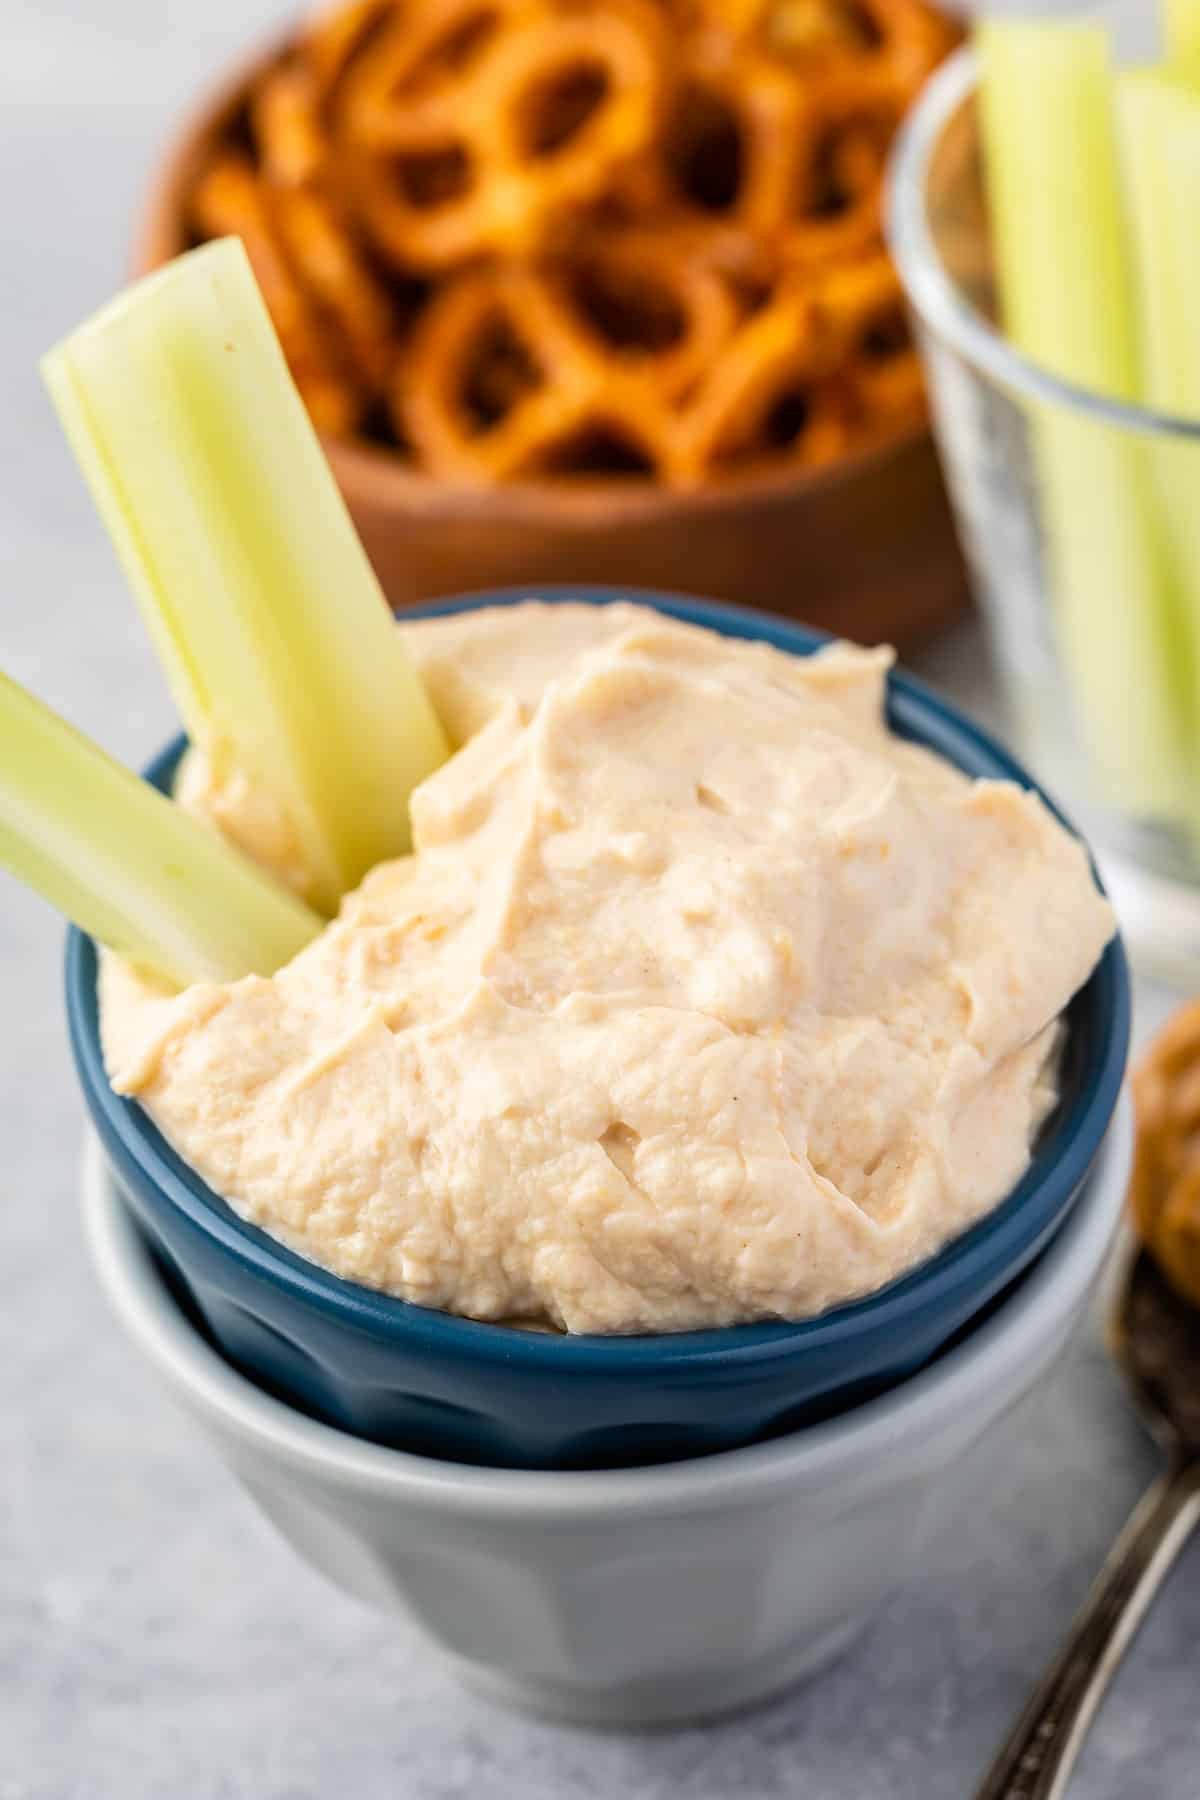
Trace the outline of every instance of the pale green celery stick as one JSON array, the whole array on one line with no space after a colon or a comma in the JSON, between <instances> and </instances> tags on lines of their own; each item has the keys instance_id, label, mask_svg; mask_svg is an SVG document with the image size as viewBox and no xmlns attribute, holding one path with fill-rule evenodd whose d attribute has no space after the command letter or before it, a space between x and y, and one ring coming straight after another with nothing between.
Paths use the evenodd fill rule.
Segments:
<instances>
[{"instance_id":1,"label":"pale green celery stick","mask_svg":"<svg viewBox=\"0 0 1200 1800\"><path fill-rule=\"evenodd\" d=\"M1172 386L1181 377L1190 384L1194 395L1200 370L1200 339L1188 292L1174 292L1174 285L1187 266L1188 243L1174 240L1172 192L1175 183L1169 155L1187 152L1188 138L1200 113L1185 87L1161 70L1137 69L1119 74L1116 89L1122 167L1128 196L1137 301L1140 308L1142 397L1150 405L1182 416L1188 409L1182 394L1177 405Z\"/></svg>"},{"instance_id":2,"label":"pale green celery stick","mask_svg":"<svg viewBox=\"0 0 1200 1800\"><path fill-rule=\"evenodd\" d=\"M268 975L300 951L322 928L321 918L212 831L123 767L14 682L0 674L0 864L36 889L84 930L177 986L203 980L230 981L252 973Z\"/></svg>"},{"instance_id":3,"label":"pale green celery stick","mask_svg":"<svg viewBox=\"0 0 1200 1800\"><path fill-rule=\"evenodd\" d=\"M412 667L290 375L240 241L226 238L204 246L139 282L49 353L42 366L58 411L138 598L193 741L203 746L218 776L240 771L273 800L296 842L310 900L328 912L372 865L409 848L409 794L448 754L448 745L420 680Z\"/></svg>"},{"instance_id":4,"label":"pale green celery stick","mask_svg":"<svg viewBox=\"0 0 1200 1800\"><path fill-rule=\"evenodd\" d=\"M1163 0L1163 9L1168 60L1171 66L1187 79L1194 82L1200 82L1200 0Z\"/></svg>"},{"instance_id":5,"label":"pale green celery stick","mask_svg":"<svg viewBox=\"0 0 1200 1800\"><path fill-rule=\"evenodd\" d=\"M1194 303L1200 274L1200 98L1181 80L1163 72L1138 70L1118 77L1118 111L1141 315L1142 398L1155 410L1200 421L1200 328ZM1191 718L1200 720L1200 443L1165 438L1154 442L1151 452L1168 542L1181 583L1181 611L1190 641Z\"/></svg>"},{"instance_id":6,"label":"pale green celery stick","mask_svg":"<svg viewBox=\"0 0 1200 1800\"><path fill-rule=\"evenodd\" d=\"M1083 387L1126 401L1137 397L1138 377L1135 321L1119 181L1109 47L1102 26L1069 22L995 21L980 28L982 122L994 240L1005 324L1011 339L1032 361ZM1146 448L1127 434L1047 401L1030 408L1059 640L1094 767L1108 802L1142 815L1182 816L1188 807L1180 680L1181 645L1170 563L1157 514L1157 496Z\"/></svg>"}]
</instances>

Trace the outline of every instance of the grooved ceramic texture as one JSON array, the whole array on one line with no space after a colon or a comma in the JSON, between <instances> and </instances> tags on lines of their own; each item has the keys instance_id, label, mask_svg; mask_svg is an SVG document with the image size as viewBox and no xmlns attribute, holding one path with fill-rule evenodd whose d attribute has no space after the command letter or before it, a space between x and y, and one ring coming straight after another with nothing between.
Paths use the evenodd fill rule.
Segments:
<instances>
[{"instance_id":1,"label":"grooved ceramic texture","mask_svg":"<svg viewBox=\"0 0 1200 1800\"><path fill-rule=\"evenodd\" d=\"M1120 1214L1129 1152L1129 1118L1124 1106L1080 1203L1044 1255L983 1323L894 1393L772 1443L718 1456L637 1470L541 1473L470 1469L364 1443L306 1418L262 1393L216 1354L184 1313L95 1144L87 1164L87 1225L102 1281L123 1322L277 1528L305 1560L361 1601L410 1614L469 1678L512 1703L596 1723L664 1722L742 1707L816 1670L860 1635L895 1589L919 1569L923 1531L954 1499L967 1447L1051 1366L1086 1304Z\"/></svg>"}]
</instances>

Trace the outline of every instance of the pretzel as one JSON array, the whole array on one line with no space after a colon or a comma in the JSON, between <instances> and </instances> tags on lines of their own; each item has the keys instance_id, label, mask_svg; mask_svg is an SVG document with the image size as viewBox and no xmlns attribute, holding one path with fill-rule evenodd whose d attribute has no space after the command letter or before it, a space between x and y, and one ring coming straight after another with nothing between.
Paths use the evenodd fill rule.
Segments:
<instances>
[{"instance_id":1,"label":"pretzel","mask_svg":"<svg viewBox=\"0 0 1200 1800\"><path fill-rule=\"evenodd\" d=\"M928 77L961 38L961 28L919 0L766 0L761 29L775 50L795 61L819 59L826 74L848 75L853 79L873 78L889 88L907 105Z\"/></svg>"},{"instance_id":2,"label":"pretzel","mask_svg":"<svg viewBox=\"0 0 1200 1800\"><path fill-rule=\"evenodd\" d=\"M813 298L797 291L738 325L733 303L712 293L719 278L698 269L683 301L687 323L680 341L667 350L620 351L605 343L572 306L560 274L513 269L461 281L431 306L414 340L398 383L396 403L403 431L434 473L497 482L562 469L588 445L598 461L601 446L649 469L670 486L693 486L719 468L751 463L784 451L796 461L813 467L839 454L846 444L848 415L825 382L836 362L838 334Z\"/></svg>"},{"instance_id":3,"label":"pretzel","mask_svg":"<svg viewBox=\"0 0 1200 1800\"><path fill-rule=\"evenodd\" d=\"M694 226L701 218L726 239L740 237L761 244L776 237L788 217L790 192L802 144L803 97L784 71L765 61L739 56L712 70L689 68L669 126L664 147L664 206L690 216Z\"/></svg>"},{"instance_id":4,"label":"pretzel","mask_svg":"<svg viewBox=\"0 0 1200 1800\"><path fill-rule=\"evenodd\" d=\"M664 368L654 371L655 352L625 357L604 348L598 335L578 317L560 283L543 273L517 268L465 278L433 303L415 337L396 395L401 427L434 473L492 482L562 469L590 442L596 455L600 444L669 480L670 428L668 398L713 320L707 316L696 327L696 345L685 339L663 357Z\"/></svg>"},{"instance_id":5,"label":"pretzel","mask_svg":"<svg viewBox=\"0 0 1200 1800\"><path fill-rule=\"evenodd\" d=\"M191 200L196 225L207 236L239 235L242 239L296 383L317 428L333 435L347 435L357 427L364 410L364 396L338 349L322 326L309 294L292 273L261 186L248 159L234 151L220 157L202 175Z\"/></svg>"},{"instance_id":6,"label":"pretzel","mask_svg":"<svg viewBox=\"0 0 1200 1800\"><path fill-rule=\"evenodd\" d=\"M1153 1041L1131 1080L1138 1128L1129 1202L1136 1229L1174 1286L1188 1299L1200 1305L1200 1001L1181 1008Z\"/></svg>"},{"instance_id":7,"label":"pretzel","mask_svg":"<svg viewBox=\"0 0 1200 1800\"><path fill-rule=\"evenodd\" d=\"M801 123L797 158L783 231L785 260L810 266L834 264L861 256L880 242L883 180L889 147L899 122L899 112L891 98L847 84L831 83L811 94Z\"/></svg>"},{"instance_id":8,"label":"pretzel","mask_svg":"<svg viewBox=\"0 0 1200 1800\"><path fill-rule=\"evenodd\" d=\"M317 14L254 87L247 116L256 164L239 136L200 179L192 215L200 233L242 232L298 382L322 431L387 433L430 474L483 483L570 474L636 473L682 489L765 466L813 467L895 436L925 416L924 384L880 231L884 162L904 106L959 33L924 0L346 0Z\"/></svg>"},{"instance_id":9,"label":"pretzel","mask_svg":"<svg viewBox=\"0 0 1200 1800\"><path fill-rule=\"evenodd\" d=\"M739 306L730 286L719 274L664 234L628 233L576 245L568 255L547 266L547 277L581 349L597 367L640 376L661 400L672 404L688 394L715 366L740 322Z\"/></svg>"},{"instance_id":10,"label":"pretzel","mask_svg":"<svg viewBox=\"0 0 1200 1800\"><path fill-rule=\"evenodd\" d=\"M250 122L263 176L272 185L288 188L323 185L329 144L319 119L317 86L312 76L299 62L281 65L266 76L251 98Z\"/></svg>"},{"instance_id":11,"label":"pretzel","mask_svg":"<svg viewBox=\"0 0 1200 1800\"><path fill-rule=\"evenodd\" d=\"M373 152L402 151L439 128L453 129L466 84L478 74L485 48L494 43L502 28L540 17L539 7L528 0L426 0L423 5L404 4L392 7L339 83L330 111L339 136Z\"/></svg>"},{"instance_id":12,"label":"pretzel","mask_svg":"<svg viewBox=\"0 0 1200 1800\"><path fill-rule=\"evenodd\" d=\"M251 118L265 182L271 191L271 208L282 247L301 280L308 286L319 309L330 318L360 379L372 393L381 390L390 372L395 324L390 300L365 263L337 206L324 190L328 145L319 119L316 83L302 66L282 67L263 84L254 99Z\"/></svg>"},{"instance_id":13,"label":"pretzel","mask_svg":"<svg viewBox=\"0 0 1200 1800\"><path fill-rule=\"evenodd\" d=\"M926 410L925 389L919 357L910 337L901 282L889 258L882 251L860 263L834 268L817 275L806 270L802 283L825 316L827 328L838 340L849 402L866 430L894 431L922 419Z\"/></svg>"},{"instance_id":14,"label":"pretzel","mask_svg":"<svg viewBox=\"0 0 1200 1800\"><path fill-rule=\"evenodd\" d=\"M849 431L832 377L838 358L839 341L835 327L810 296L798 290L781 296L747 320L692 405L682 415L675 437L674 477L678 485L692 485L718 472L783 456L802 466L815 467L831 460L845 450Z\"/></svg>"},{"instance_id":15,"label":"pretzel","mask_svg":"<svg viewBox=\"0 0 1200 1800\"><path fill-rule=\"evenodd\" d=\"M321 9L308 18L302 30L298 48L299 59L312 78L323 105L369 35L394 9L394 0L340 0L335 4Z\"/></svg>"},{"instance_id":16,"label":"pretzel","mask_svg":"<svg viewBox=\"0 0 1200 1800\"><path fill-rule=\"evenodd\" d=\"M863 92L869 85L908 101L962 35L957 27L920 0L703 0L704 16L717 41L754 45L791 64L797 73L817 79L848 76Z\"/></svg>"},{"instance_id":17,"label":"pretzel","mask_svg":"<svg viewBox=\"0 0 1200 1800\"><path fill-rule=\"evenodd\" d=\"M883 171L899 114L889 96L834 82L803 92L781 68L742 54L711 73L696 77L684 90L665 152L665 209L682 211L695 228L704 219L717 257L727 266L753 265L743 246L756 245L759 265L769 271L796 265L822 266L864 255L880 244ZM736 160L722 147L737 144Z\"/></svg>"},{"instance_id":18,"label":"pretzel","mask_svg":"<svg viewBox=\"0 0 1200 1800\"><path fill-rule=\"evenodd\" d=\"M352 204L369 235L386 256L401 267L437 270L485 253L527 254L538 249L561 213L596 200L616 172L646 149L656 129L665 91L666 45L654 13L627 0L588 10L541 10L525 0L440 0L415 23L399 13L372 42L342 84L337 124Z\"/></svg>"}]
</instances>

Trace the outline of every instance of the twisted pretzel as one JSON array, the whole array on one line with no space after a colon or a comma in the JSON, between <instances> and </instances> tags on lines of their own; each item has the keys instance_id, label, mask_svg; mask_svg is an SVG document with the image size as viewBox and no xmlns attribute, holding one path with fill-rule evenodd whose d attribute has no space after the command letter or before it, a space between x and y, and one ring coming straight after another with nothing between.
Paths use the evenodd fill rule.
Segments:
<instances>
[{"instance_id":1,"label":"twisted pretzel","mask_svg":"<svg viewBox=\"0 0 1200 1800\"><path fill-rule=\"evenodd\" d=\"M720 468L752 464L774 452L813 466L838 454L847 442L848 416L824 385L837 359L838 331L812 296L795 291L739 325L734 304L714 273L697 268L678 300L686 323L679 340L668 348L615 349L580 314L559 277L522 268L482 274L456 285L430 307L399 379L396 401L403 430L434 473L494 482L568 469L584 447L652 472L670 486L692 486Z\"/></svg>"},{"instance_id":2,"label":"twisted pretzel","mask_svg":"<svg viewBox=\"0 0 1200 1800\"><path fill-rule=\"evenodd\" d=\"M339 0L339 2L321 10L307 20L298 44L298 56L314 81L323 106L370 34L394 9L394 0Z\"/></svg>"},{"instance_id":3,"label":"twisted pretzel","mask_svg":"<svg viewBox=\"0 0 1200 1800\"><path fill-rule=\"evenodd\" d=\"M329 143L319 120L317 89L312 76L300 63L285 64L270 73L252 96L250 112L251 129L258 151L262 173L269 184L289 188L324 184Z\"/></svg>"},{"instance_id":4,"label":"twisted pretzel","mask_svg":"<svg viewBox=\"0 0 1200 1800\"><path fill-rule=\"evenodd\" d=\"M743 245L756 246L758 265L772 273L784 266L823 266L863 256L881 243L882 174L899 115L890 96L843 83L826 83L804 91L778 66L741 54L710 72L696 71L685 88L667 139L660 204L669 210L681 210L696 229L703 219L716 257L729 266L754 266Z\"/></svg>"},{"instance_id":5,"label":"twisted pretzel","mask_svg":"<svg viewBox=\"0 0 1200 1800\"><path fill-rule=\"evenodd\" d=\"M704 218L727 237L732 234L762 244L776 236L787 220L795 167L800 155L804 98L784 71L767 62L741 56L713 69L689 68L669 126L664 147L664 206L691 215L693 224Z\"/></svg>"},{"instance_id":6,"label":"twisted pretzel","mask_svg":"<svg viewBox=\"0 0 1200 1800\"><path fill-rule=\"evenodd\" d=\"M350 200L369 234L387 256L404 267L438 270L486 253L524 254L537 249L560 214L596 200L616 173L647 148L656 129L665 93L665 41L653 12L629 0L597 10L538 10L526 0L442 0L415 23L399 13L369 45L342 84L338 116Z\"/></svg>"},{"instance_id":7,"label":"twisted pretzel","mask_svg":"<svg viewBox=\"0 0 1200 1800\"><path fill-rule=\"evenodd\" d=\"M331 108L339 133L372 151L405 150L417 139L440 127L453 129L464 85L477 75L485 47L494 43L503 26L540 15L528 0L427 0L427 4L393 6L339 83Z\"/></svg>"},{"instance_id":8,"label":"twisted pretzel","mask_svg":"<svg viewBox=\"0 0 1200 1800\"><path fill-rule=\"evenodd\" d=\"M589 449L595 458L606 444L609 458L670 478L670 431L667 399L716 316L706 294L694 343L686 339L664 357L665 371L652 372L654 353L624 359L605 351L597 335L579 317L561 288L544 274L520 267L466 278L432 304L415 338L397 396L402 428L434 473L492 482L567 469Z\"/></svg>"},{"instance_id":9,"label":"twisted pretzel","mask_svg":"<svg viewBox=\"0 0 1200 1800\"><path fill-rule=\"evenodd\" d=\"M1187 1298L1200 1305L1200 1001L1179 1010L1150 1046L1132 1080L1137 1123L1137 1139L1129 1201L1137 1230L1175 1287Z\"/></svg>"},{"instance_id":10,"label":"twisted pretzel","mask_svg":"<svg viewBox=\"0 0 1200 1800\"><path fill-rule=\"evenodd\" d=\"M675 437L674 478L679 485L695 484L716 473L781 457L806 467L817 467L843 453L849 440L848 420L831 377L838 361L839 341L836 325L808 294L797 291L783 294L751 317L743 326L691 407L682 414Z\"/></svg>"},{"instance_id":11,"label":"twisted pretzel","mask_svg":"<svg viewBox=\"0 0 1200 1800\"><path fill-rule=\"evenodd\" d=\"M880 242L883 178L889 148L901 115L891 98L843 84L831 84L812 93L800 126L798 153L783 231L785 260L809 266L827 265L859 257Z\"/></svg>"},{"instance_id":12,"label":"twisted pretzel","mask_svg":"<svg viewBox=\"0 0 1200 1800\"><path fill-rule=\"evenodd\" d=\"M895 430L923 418L926 402L920 361L909 331L902 287L890 259L881 252L863 262L834 268L818 275L806 270L803 283L837 338L848 400L866 429Z\"/></svg>"},{"instance_id":13,"label":"twisted pretzel","mask_svg":"<svg viewBox=\"0 0 1200 1800\"><path fill-rule=\"evenodd\" d=\"M257 164L236 138L199 180L192 215L200 233L238 231L246 240L298 382L323 431L387 433L431 473L485 483L564 473L635 473L683 488L770 463L815 466L905 430L924 414L922 379L880 234L884 159L904 105L958 34L925 0L346 0L315 17L253 91L248 118Z\"/></svg>"},{"instance_id":14,"label":"twisted pretzel","mask_svg":"<svg viewBox=\"0 0 1200 1800\"><path fill-rule=\"evenodd\" d=\"M391 303L355 245L341 213L324 188L328 144L319 120L316 86L308 72L299 66L281 69L260 88L252 107L252 123L277 232L286 256L338 334L360 379L372 393L381 391L390 373L395 322Z\"/></svg>"},{"instance_id":15,"label":"twisted pretzel","mask_svg":"<svg viewBox=\"0 0 1200 1800\"><path fill-rule=\"evenodd\" d=\"M706 22L718 41L753 44L786 61L798 72L817 79L849 77L863 92L869 85L909 101L958 39L958 29L920 0L701 0Z\"/></svg>"},{"instance_id":16,"label":"twisted pretzel","mask_svg":"<svg viewBox=\"0 0 1200 1800\"><path fill-rule=\"evenodd\" d=\"M548 266L547 277L567 327L581 351L605 377L612 372L638 375L661 400L672 404L687 395L713 370L739 323L739 306L730 287L713 269L689 257L685 246L673 246L669 235L627 233L577 245L568 257Z\"/></svg>"}]
</instances>

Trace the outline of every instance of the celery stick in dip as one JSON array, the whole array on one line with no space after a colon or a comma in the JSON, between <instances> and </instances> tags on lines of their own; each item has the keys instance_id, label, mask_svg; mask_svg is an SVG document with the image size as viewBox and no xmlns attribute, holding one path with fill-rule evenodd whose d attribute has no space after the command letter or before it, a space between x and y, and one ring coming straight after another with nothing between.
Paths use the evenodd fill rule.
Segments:
<instances>
[{"instance_id":1,"label":"celery stick in dip","mask_svg":"<svg viewBox=\"0 0 1200 1800\"><path fill-rule=\"evenodd\" d=\"M307 906L260 871L209 827L195 820L115 761L8 678L0 675L0 864L44 895L80 927L174 987L202 981L232 982L247 974L270 975L314 938L322 922Z\"/></svg>"},{"instance_id":2,"label":"celery stick in dip","mask_svg":"<svg viewBox=\"0 0 1200 1800\"><path fill-rule=\"evenodd\" d=\"M201 747L216 782L251 782L294 847L288 870L307 898L328 913L373 864L408 848L408 795L449 752L439 722L410 663L293 382L240 241L226 238L193 251L127 291L48 355L43 366L56 406L142 607L192 740Z\"/></svg>"}]
</instances>

